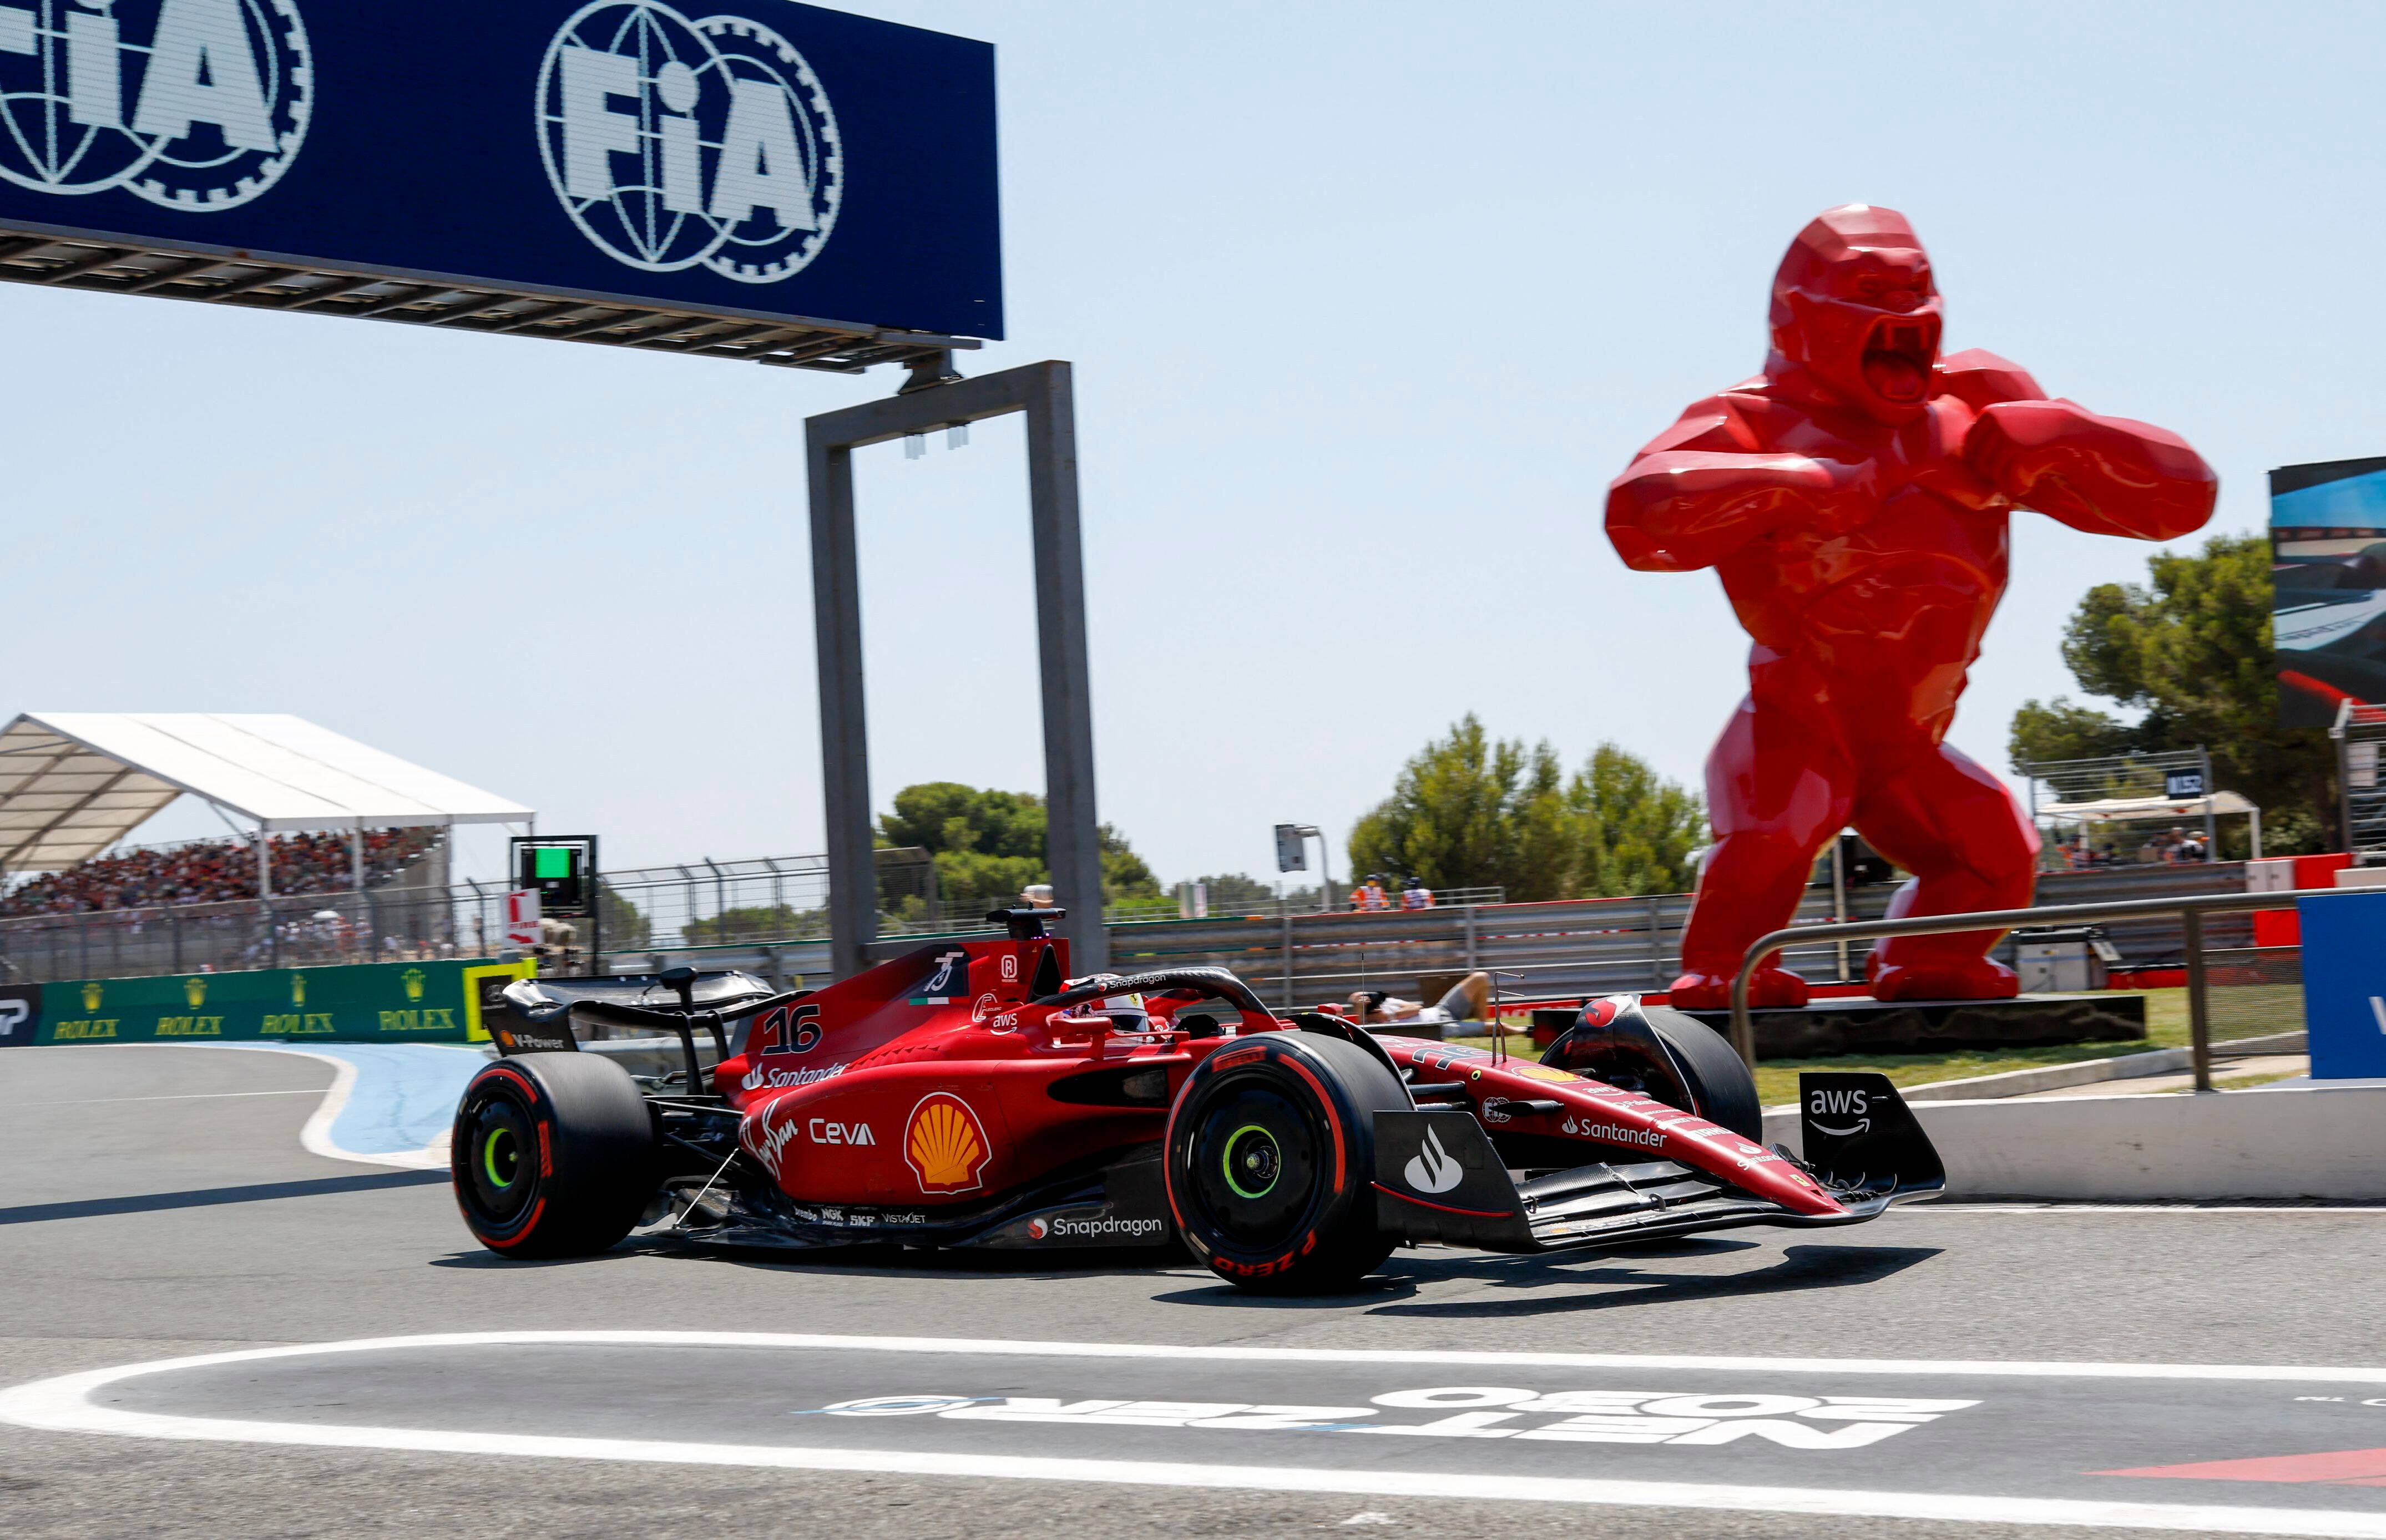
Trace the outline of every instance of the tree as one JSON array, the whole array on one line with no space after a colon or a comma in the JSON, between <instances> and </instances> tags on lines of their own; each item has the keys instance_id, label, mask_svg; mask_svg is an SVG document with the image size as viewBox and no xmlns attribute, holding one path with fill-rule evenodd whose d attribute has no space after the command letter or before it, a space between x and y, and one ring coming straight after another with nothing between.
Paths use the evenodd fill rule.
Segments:
<instances>
[{"instance_id":1,"label":"tree","mask_svg":"<svg viewBox=\"0 0 2386 1540\"><path fill-rule=\"evenodd\" d=\"M597 892L603 946L608 950L634 950L648 945L651 936L651 926L647 915L614 887L599 879Z\"/></svg>"},{"instance_id":2,"label":"tree","mask_svg":"<svg viewBox=\"0 0 2386 1540\"><path fill-rule=\"evenodd\" d=\"M1471 713L1404 765L1390 797L1360 820L1348 841L1353 877L1373 870L1420 877L1430 888L1501 886L1514 901L1682 890L1690 885L1692 852L1705 840L1701 799L1614 744L1602 744L1570 780L1551 745L1492 740Z\"/></svg>"},{"instance_id":3,"label":"tree","mask_svg":"<svg viewBox=\"0 0 2386 1540\"><path fill-rule=\"evenodd\" d=\"M2271 622L2270 544L2264 535L2213 536L2197 555L2154 554L2148 584L2100 584L2084 595L2065 630L2063 658L2082 689L2139 714L2133 721L2065 697L2024 702L2012 722L2008 750L2015 764L2201 747L2210 755L2217 788L2237 791L2262 808L2266 854L2299 853L2325 848L2335 820L2334 759L2325 732L2279 727Z\"/></svg>"},{"instance_id":4,"label":"tree","mask_svg":"<svg viewBox=\"0 0 2386 1540\"><path fill-rule=\"evenodd\" d=\"M1212 914L1245 913L1269 908L1277 897L1275 886L1244 873L1204 875L1190 881L1205 886L1209 908Z\"/></svg>"},{"instance_id":5,"label":"tree","mask_svg":"<svg viewBox=\"0 0 2386 1540\"><path fill-rule=\"evenodd\" d=\"M880 837L886 845L923 847L935 863L939 895L947 904L996 907L1013 901L1023 887L1050 881L1047 853L1047 816L1043 800L1035 795L970 787L955 783L924 783L907 787L895 795L892 810L880 818ZM1162 896L1158 881L1117 829L1105 823L1099 830L1106 904Z\"/></svg>"}]
</instances>

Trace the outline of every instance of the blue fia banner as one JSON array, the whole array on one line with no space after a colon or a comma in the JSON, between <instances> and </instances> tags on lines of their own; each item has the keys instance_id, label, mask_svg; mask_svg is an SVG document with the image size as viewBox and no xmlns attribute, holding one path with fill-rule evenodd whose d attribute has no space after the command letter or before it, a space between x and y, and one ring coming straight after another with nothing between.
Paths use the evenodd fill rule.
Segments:
<instances>
[{"instance_id":1,"label":"blue fia banner","mask_svg":"<svg viewBox=\"0 0 2386 1540\"><path fill-rule=\"evenodd\" d=\"M2386 1078L2386 889L2304 898L2298 901L2305 1016L2313 1076L2317 1080Z\"/></svg>"},{"instance_id":2,"label":"blue fia banner","mask_svg":"<svg viewBox=\"0 0 2386 1540\"><path fill-rule=\"evenodd\" d=\"M992 45L778 0L0 0L0 227L221 255L252 255L351 270L741 315L999 338L1003 333Z\"/></svg>"}]
</instances>

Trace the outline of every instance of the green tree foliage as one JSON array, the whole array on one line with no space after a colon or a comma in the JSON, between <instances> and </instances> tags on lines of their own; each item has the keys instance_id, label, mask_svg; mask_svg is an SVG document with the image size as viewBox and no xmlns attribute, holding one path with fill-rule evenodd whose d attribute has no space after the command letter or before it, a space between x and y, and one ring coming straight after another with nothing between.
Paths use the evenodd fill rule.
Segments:
<instances>
[{"instance_id":1,"label":"green tree foliage","mask_svg":"<svg viewBox=\"0 0 2386 1540\"><path fill-rule=\"evenodd\" d=\"M2016 764L2203 746L2210 755L2217 786L2240 792L2263 808L2266 854L2297 853L2327 848L2335 821L2334 763L2326 732L2279 726L2271 621L2270 545L2265 535L2213 536L2197 555L2154 554L2147 584L2103 584L2088 591L2066 625L2062 656L2082 689L2140 714L2134 721L2063 697L2024 702L2010 726L2009 752Z\"/></svg>"},{"instance_id":2,"label":"green tree foliage","mask_svg":"<svg viewBox=\"0 0 2386 1540\"><path fill-rule=\"evenodd\" d=\"M1244 873L1233 873L1204 876L1191 880L1205 885L1211 912L1214 914L1252 910L1273 904L1277 896L1275 886Z\"/></svg>"},{"instance_id":3,"label":"green tree foliage","mask_svg":"<svg viewBox=\"0 0 2386 1540\"><path fill-rule=\"evenodd\" d=\"M597 885L598 904L605 949L637 949L649 945L652 929L647 916L618 891L600 879Z\"/></svg>"},{"instance_id":4,"label":"green tree foliage","mask_svg":"<svg viewBox=\"0 0 2386 1540\"><path fill-rule=\"evenodd\" d=\"M826 933L828 919L825 909L798 910L781 905L775 906L733 907L718 917L688 920L681 927L684 945L725 945L751 941L772 941Z\"/></svg>"},{"instance_id":5,"label":"green tree foliage","mask_svg":"<svg viewBox=\"0 0 2386 1540\"><path fill-rule=\"evenodd\" d=\"M1046 845L1046 810L1041 797L1029 794L974 788L953 783L927 783L906 787L896 795L892 810L880 818L880 837L886 845L924 847L936 865L939 895L947 904L998 906L1013 900L1023 886L1049 881ZM1162 897L1157 879L1119 832L1105 823L1099 831L1106 903Z\"/></svg>"},{"instance_id":6,"label":"green tree foliage","mask_svg":"<svg viewBox=\"0 0 2386 1540\"><path fill-rule=\"evenodd\" d=\"M1435 889L1498 885L1517 900L1685 891L1692 883L1691 857L1706 835L1702 802L1688 789L1659 777L1646 763L1614 744L1602 744L1571 778L1550 745L1492 739L1471 713L1404 765L1390 797L1360 820L1348 841L1352 871L1415 875Z\"/></svg>"}]
</instances>

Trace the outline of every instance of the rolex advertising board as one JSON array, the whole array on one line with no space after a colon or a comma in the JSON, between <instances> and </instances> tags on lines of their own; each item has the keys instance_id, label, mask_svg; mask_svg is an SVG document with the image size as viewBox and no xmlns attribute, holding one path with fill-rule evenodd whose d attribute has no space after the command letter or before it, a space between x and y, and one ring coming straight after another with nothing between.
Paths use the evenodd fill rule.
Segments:
<instances>
[{"instance_id":1,"label":"rolex advertising board","mask_svg":"<svg viewBox=\"0 0 2386 1540\"><path fill-rule=\"evenodd\" d=\"M992 46L782 0L0 0L0 229L342 269L748 316L1002 337Z\"/></svg>"},{"instance_id":2,"label":"rolex advertising board","mask_svg":"<svg viewBox=\"0 0 2386 1540\"><path fill-rule=\"evenodd\" d=\"M457 1042L487 1041L480 1007L487 983L531 975L534 964L430 959L415 962L50 983L37 992L33 1041L41 1044L288 1040Z\"/></svg>"}]
</instances>

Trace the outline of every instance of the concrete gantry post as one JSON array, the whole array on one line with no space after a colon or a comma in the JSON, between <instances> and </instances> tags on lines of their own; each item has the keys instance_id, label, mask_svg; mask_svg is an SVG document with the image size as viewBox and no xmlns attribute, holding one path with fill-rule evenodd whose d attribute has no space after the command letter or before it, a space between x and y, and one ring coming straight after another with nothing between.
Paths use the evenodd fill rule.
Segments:
<instances>
[{"instance_id":1,"label":"concrete gantry post","mask_svg":"<svg viewBox=\"0 0 2386 1540\"><path fill-rule=\"evenodd\" d=\"M1072 941L1073 969L1081 975L1107 968L1083 581L1072 369L1066 361L1048 361L971 379L915 369L912 383L897 395L806 419L833 973L842 979L864 969L876 931L877 901L868 768L851 450L1016 412L1026 414L1048 814L1048 858L1061 902L1070 914L1058 929Z\"/></svg>"}]
</instances>

